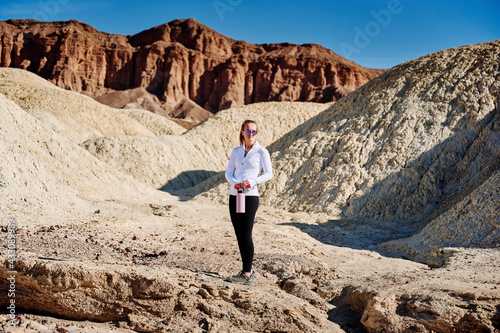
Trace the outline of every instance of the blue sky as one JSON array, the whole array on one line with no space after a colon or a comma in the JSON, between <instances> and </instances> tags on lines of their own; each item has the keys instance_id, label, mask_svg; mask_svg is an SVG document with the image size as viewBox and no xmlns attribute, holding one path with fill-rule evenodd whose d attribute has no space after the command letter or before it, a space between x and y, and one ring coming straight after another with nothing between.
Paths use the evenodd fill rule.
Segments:
<instances>
[{"instance_id":1,"label":"blue sky","mask_svg":"<svg viewBox=\"0 0 500 333\"><path fill-rule=\"evenodd\" d=\"M342 56L366 67L377 68L389 68L403 62L434 52L454 47L491 41L500 39L500 0L354 0L348 1L318 0L152 0L145 2L121 0L1 0L0 5L0 20L15 18L32 18L45 21L78 20L89 24L100 31L126 35L130 35L179 18L183 19L192 18L231 38L256 43L274 43L289 42L298 44L313 43L322 45Z\"/></svg>"}]
</instances>

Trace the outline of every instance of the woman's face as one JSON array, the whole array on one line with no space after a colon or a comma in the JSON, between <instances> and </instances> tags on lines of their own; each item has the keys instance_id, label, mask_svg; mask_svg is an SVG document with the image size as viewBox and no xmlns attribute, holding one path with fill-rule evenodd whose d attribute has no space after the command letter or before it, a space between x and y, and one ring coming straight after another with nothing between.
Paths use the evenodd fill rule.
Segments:
<instances>
[{"instance_id":1,"label":"woman's face","mask_svg":"<svg viewBox=\"0 0 500 333\"><path fill-rule=\"evenodd\" d=\"M247 146L252 146L256 141L257 129L257 125L254 123L249 123L245 125L245 128L242 134L244 138L245 144ZM246 131L248 130L253 132L254 133L247 134Z\"/></svg>"}]
</instances>

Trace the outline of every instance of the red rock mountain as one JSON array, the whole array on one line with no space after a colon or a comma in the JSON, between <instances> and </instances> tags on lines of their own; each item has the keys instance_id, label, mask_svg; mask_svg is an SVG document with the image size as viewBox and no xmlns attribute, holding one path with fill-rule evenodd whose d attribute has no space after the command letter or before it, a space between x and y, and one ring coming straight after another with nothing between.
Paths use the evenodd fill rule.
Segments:
<instances>
[{"instance_id":1,"label":"red rock mountain","mask_svg":"<svg viewBox=\"0 0 500 333\"><path fill-rule=\"evenodd\" d=\"M118 35L101 32L86 24L77 21L55 22L43 22L32 20L10 20L0 22L0 66L22 68L40 75L60 87L89 95L106 104L116 107L141 107L159 113L170 114L195 119L204 117L223 109L263 101L302 101L329 102L337 100L385 71L365 68L336 54L330 50L315 44L297 45L288 43L276 44L255 44L231 39L192 19L183 20L178 19L131 36ZM194 110L197 116L189 115L189 110Z\"/></svg>"}]
</instances>

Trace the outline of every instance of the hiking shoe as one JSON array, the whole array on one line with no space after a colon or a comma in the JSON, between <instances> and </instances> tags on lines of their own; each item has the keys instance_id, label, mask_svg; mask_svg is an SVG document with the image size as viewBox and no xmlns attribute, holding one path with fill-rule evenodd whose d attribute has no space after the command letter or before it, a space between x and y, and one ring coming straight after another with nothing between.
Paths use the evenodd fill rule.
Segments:
<instances>
[{"instance_id":1,"label":"hiking shoe","mask_svg":"<svg viewBox=\"0 0 500 333\"><path fill-rule=\"evenodd\" d=\"M251 285L255 278L253 271L250 277L247 277L243 271L240 271L238 274L231 276L226 279L228 282L237 283L235 284Z\"/></svg>"}]
</instances>

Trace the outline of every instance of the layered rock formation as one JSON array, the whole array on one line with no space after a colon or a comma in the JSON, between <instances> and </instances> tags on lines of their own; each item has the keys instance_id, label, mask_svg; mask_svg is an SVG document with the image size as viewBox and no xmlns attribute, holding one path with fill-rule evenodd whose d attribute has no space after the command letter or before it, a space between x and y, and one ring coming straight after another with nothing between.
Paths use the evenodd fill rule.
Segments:
<instances>
[{"instance_id":1,"label":"layered rock formation","mask_svg":"<svg viewBox=\"0 0 500 333\"><path fill-rule=\"evenodd\" d=\"M38 74L62 88L83 93L116 107L121 107L130 102L129 97L143 98L137 104L153 112L159 112L158 105L169 114L192 103L190 109L201 107L213 113L223 109L264 101L300 101L329 102L337 100L380 74L383 70L368 69L341 57L320 45L268 44L259 45L235 40L222 35L192 19L174 21L131 36L126 36L103 33L79 21L59 22L40 22L32 20L11 20L0 22L0 66L21 68ZM129 89L144 88L153 96L148 96ZM126 98L122 95L104 96L117 90L125 92ZM179 117L184 116L186 109L173 115ZM201 116L206 119L211 113L204 112ZM200 117L191 115L193 119Z\"/></svg>"}]
</instances>

